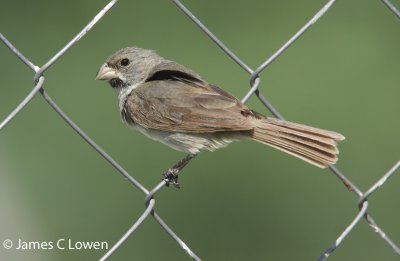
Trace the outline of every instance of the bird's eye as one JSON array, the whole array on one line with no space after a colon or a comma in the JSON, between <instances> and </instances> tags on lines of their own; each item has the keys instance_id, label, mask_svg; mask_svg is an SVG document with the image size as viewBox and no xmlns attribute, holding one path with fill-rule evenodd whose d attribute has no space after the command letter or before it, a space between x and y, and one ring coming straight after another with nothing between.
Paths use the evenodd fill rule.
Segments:
<instances>
[{"instance_id":1,"label":"bird's eye","mask_svg":"<svg viewBox=\"0 0 400 261\"><path fill-rule=\"evenodd\" d=\"M120 63L122 66L125 66L129 65L130 62L129 59L125 58L121 60Z\"/></svg>"}]
</instances>

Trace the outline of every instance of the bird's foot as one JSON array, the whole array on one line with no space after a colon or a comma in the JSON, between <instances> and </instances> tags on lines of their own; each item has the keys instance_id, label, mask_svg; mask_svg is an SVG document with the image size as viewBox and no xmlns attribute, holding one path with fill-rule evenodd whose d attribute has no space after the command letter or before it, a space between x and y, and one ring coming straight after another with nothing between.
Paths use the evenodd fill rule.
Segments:
<instances>
[{"instance_id":1,"label":"bird's foot","mask_svg":"<svg viewBox=\"0 0 400 261\"><path fill-rule=\"evenodd\" d=\"M171 185L170 184L177 188L180 188L180 185L178 181L178 174L194 157L198 154L189 154L184 158L182 159L172 167L168 170L162 174L162 180L165 181L166 185L167 186Z\"/></svg>"},{"instance_id":2,"label":"bird's foot","mask_svg":"<svg viewBox=\"0 0 400 261\"><path fill-rule=\"evenodd\" d=\"M165 181L167 187L170 187L168 186L172 185L176 188L180 188L180 185L178 181L178 174L179 170L175 168L171 168L162 174L161 179Z\"/></svg>"}]
</instances>

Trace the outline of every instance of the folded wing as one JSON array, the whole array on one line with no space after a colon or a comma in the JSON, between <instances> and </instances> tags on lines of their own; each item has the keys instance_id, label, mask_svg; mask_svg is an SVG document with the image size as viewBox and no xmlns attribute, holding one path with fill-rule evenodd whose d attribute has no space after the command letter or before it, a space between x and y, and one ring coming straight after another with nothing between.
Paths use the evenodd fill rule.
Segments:
<instances>
[{"instance_id":1,"label":"folded wing","mask_svg":"<svg viewBox=\"0 0 400 261\"><path fill-rule=\"evenodd\" d=\"M250 130L254 128L254 120L255 114L234 97L219 88L181 71L163 70L156 73L150 77L148 81L140 85L128 96L122 113L125 119L129 122L134 122L145 128L161 130L171 132L188 132L205 133L227 131L237 131Z\"/></svg>"}]
</instances>

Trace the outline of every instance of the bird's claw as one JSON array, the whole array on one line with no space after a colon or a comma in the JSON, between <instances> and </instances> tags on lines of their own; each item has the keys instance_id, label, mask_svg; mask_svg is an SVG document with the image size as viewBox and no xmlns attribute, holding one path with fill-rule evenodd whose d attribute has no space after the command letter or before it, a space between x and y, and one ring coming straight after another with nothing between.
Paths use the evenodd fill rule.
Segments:
<instances>
[{"instance_id":1,"label":"bird's claw","mask_svg":"<svg viewBox=\"0 0 400 261\"><path fill-rule=\"evenodd\" d=\"M170 169L168 170L162 174L162 180L164 180L166 184L167 188L168 187L171 185L172 185L176 188L180 188L180 185L178 181L178 177L177 172L179 172L175 169Z\"/></svg>"}]
</instances>

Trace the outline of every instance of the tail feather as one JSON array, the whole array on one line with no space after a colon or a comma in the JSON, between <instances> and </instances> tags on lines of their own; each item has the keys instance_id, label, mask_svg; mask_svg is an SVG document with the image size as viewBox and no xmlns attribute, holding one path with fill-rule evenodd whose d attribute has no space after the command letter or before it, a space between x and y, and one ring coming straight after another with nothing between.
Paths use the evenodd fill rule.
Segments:
<instances>
[{"instance_id":1,"label":"tail feather","mask_svg":"<svg viewBox=\"0 0 400 261\"><path fill-rule=\"evenodd\" d=\"M257 127L254 130L252 138L255 140L268 145L274 147L287 153L302 159L310 163L319 167L324 168L329 165L336 163L337 159L337 155L339 152L336 146L336 142L339 141L344 140L344 136L336 132L324 130L304 125L271 118L265 118L258 121Z\"/></svg>"}]
</instances>

